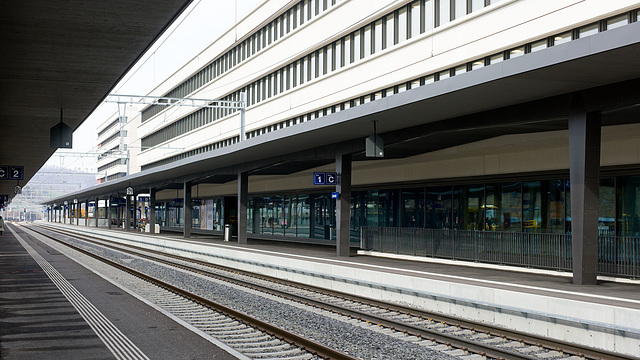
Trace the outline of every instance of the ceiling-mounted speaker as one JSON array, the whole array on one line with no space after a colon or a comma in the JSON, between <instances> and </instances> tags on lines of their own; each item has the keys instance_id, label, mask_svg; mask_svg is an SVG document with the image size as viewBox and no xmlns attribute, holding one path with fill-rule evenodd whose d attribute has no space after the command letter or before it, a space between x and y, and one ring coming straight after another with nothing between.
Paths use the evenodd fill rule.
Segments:
<instances>
[{"instance_id":1,"label":"ceiling-mounted speaker","mask_svg":"<svg viewBox=\"0 0 640 360\"><path fill-rule=\"evenodd\" d=\"M63 111L64 110L60 109L60 123L56 125L50 129L50 147L55 149L60 148L72 148L72 136L73 132L71 128L67 125L63 123Z\"/></svg>"},{"instance_id":2,"label":"ceiling-mounted speaker","mask_svg":"<svg viewBox=\"0 0 640 360\"><path fill-rule=\"evenodd\" d=\"M370 135L366 140L366 144L365 148L366 152L366 157L371 158L384 158L384 141L380 136L376 135Z\"/></svg>"}]
</instances>

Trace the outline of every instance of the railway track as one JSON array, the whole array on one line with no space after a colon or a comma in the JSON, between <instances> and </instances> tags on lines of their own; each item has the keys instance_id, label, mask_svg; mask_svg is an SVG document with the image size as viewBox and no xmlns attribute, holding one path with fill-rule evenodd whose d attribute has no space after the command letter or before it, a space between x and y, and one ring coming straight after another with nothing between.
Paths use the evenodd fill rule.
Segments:
<instances>
[{"instance_id":1,"label":"railway track","mask_svg":"<svg viewBox=\"0 0 640 360\"><path fill-rule=\"evenodd\" d=\"M619 354L607 352L596 349L580 347L572 344L503 329L395 305L312 287L306 285L239 271L190 259L122 244L100 238L82 235L83 241L96 241L102 246L107 246L171 266L178 266L183 269L239 286L275 296L313 308L321 312L328 312L341 319L363 327L376 330L426 347L433 350L440 350L449 355L467 359L481 358L506 359L637 359ZM79 234L48 228L61 234L78 238Z\"/></svg>"},{"instance_id":2,"label":"railway track","mask_svg":"<svg viewBox=\"0 0 640 360\"><path fill-rule=\"evenodd\" d=\"M211 300L200 296L126 266L100 256L39 231L30 228L28 229L35 232L67 247L122 271L138 279L144 280L144 284L137 283L134 288L137 294L203 331L209 335L223 342L251 359L289 359L293 360L320 359L355 360L356 358L332 348L323 345L267 323L249 315L235 310Z\"/></svg>"}]
</instances>

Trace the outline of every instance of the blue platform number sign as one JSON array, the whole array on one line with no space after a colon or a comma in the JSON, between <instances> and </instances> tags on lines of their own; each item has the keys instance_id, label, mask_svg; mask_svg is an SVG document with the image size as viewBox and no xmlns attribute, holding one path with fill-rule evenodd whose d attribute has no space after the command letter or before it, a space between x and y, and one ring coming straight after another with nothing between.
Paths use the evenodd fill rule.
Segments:
<instances>
[{"instance_id":1,"label":"blue platform number sign","mask_svg":"<svg viewBox=\"0 0 640 360\"><path fill-rule=\"evenodd\" d=\"M313 175L313 184L316 185L326 185L326 173L322 172L314 172Z\"/></svg>"},{"instance_id":2,"label":"blue platform number sign","mask_svg":"<svg viewBox=\"0 0 640 360\"><path fill-rule=\"evenodd\" d=\"M7 166L0 166L0 180L7 180L9 175L9 167Z\"/></svg>"},{"instance_id":3,"label":"blue platform number sign","mask_svg":"<svg viewBox=\"0 0 640 360\"><path fill-rule=\"evenodd\" d=\"M337 185L338 181L337 180L338 178L337 173L333 172L330 172L326 173L326 184L329 185Z\"/></svg>"},{"instance_id":4,"label":"blue platform number sign","mask_svg":"<svg viewBox=\"0 0 640 360\"><path fill-rule=\"evenodd\" d=\"M313 175L313 185L337 185L338 183L338 176L336 172L314 172Z\"/></svg>"},{"instance_id":5,"label":"blue platform number sign","mask_svg":"<svg viewBox=\"0 0 640 360\"><path fill-rule=\"evenodd\" d=\"M339 192L332 192L331 194L331 198L334 199L339 199L340 197L340 196Z\"/></svg>"}]
</instances>

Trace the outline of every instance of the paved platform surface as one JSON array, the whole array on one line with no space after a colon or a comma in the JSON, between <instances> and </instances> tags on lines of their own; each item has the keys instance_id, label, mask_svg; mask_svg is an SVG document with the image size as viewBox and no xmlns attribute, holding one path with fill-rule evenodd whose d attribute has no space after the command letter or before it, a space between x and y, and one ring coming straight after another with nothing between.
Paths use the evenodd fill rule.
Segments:
<instances>
[{"instance_id":1,"label":"paved platform surface","mask_svg":"<svg viewBox=\"0 0 640 360\"><path fill-rule=\"evenodd\" d=\"M112 353L71 303L66 298L16 237L16 233L34 250L51 265L133 343L144 355L136 358L165 359L232 359L236 358L142 302L53 249L30 237L16 226L8 224L8 228L0 239L0 359L12 360L17 359L115 359Z\"/></svg>"}]
</instances>

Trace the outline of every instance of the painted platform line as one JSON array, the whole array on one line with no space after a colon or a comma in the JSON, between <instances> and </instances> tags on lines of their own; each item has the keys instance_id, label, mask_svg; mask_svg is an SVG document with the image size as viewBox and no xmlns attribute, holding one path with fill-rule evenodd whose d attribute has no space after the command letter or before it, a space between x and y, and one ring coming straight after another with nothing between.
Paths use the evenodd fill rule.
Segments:
<instances>
[{"instance_id":1,"label":"painted platform line","mask_svg":"<svg viewBox=\"0 0 640 360\"><path fill-rule=\"evenodd\" d=\"M107 347L117 359L136 360L143 359L150 360L147 356L134 344L74 287L52 266L41 256L9 226L10 231L38 264L57 287L68 300L76 309Z\"/></svg>"}]
</instances>

